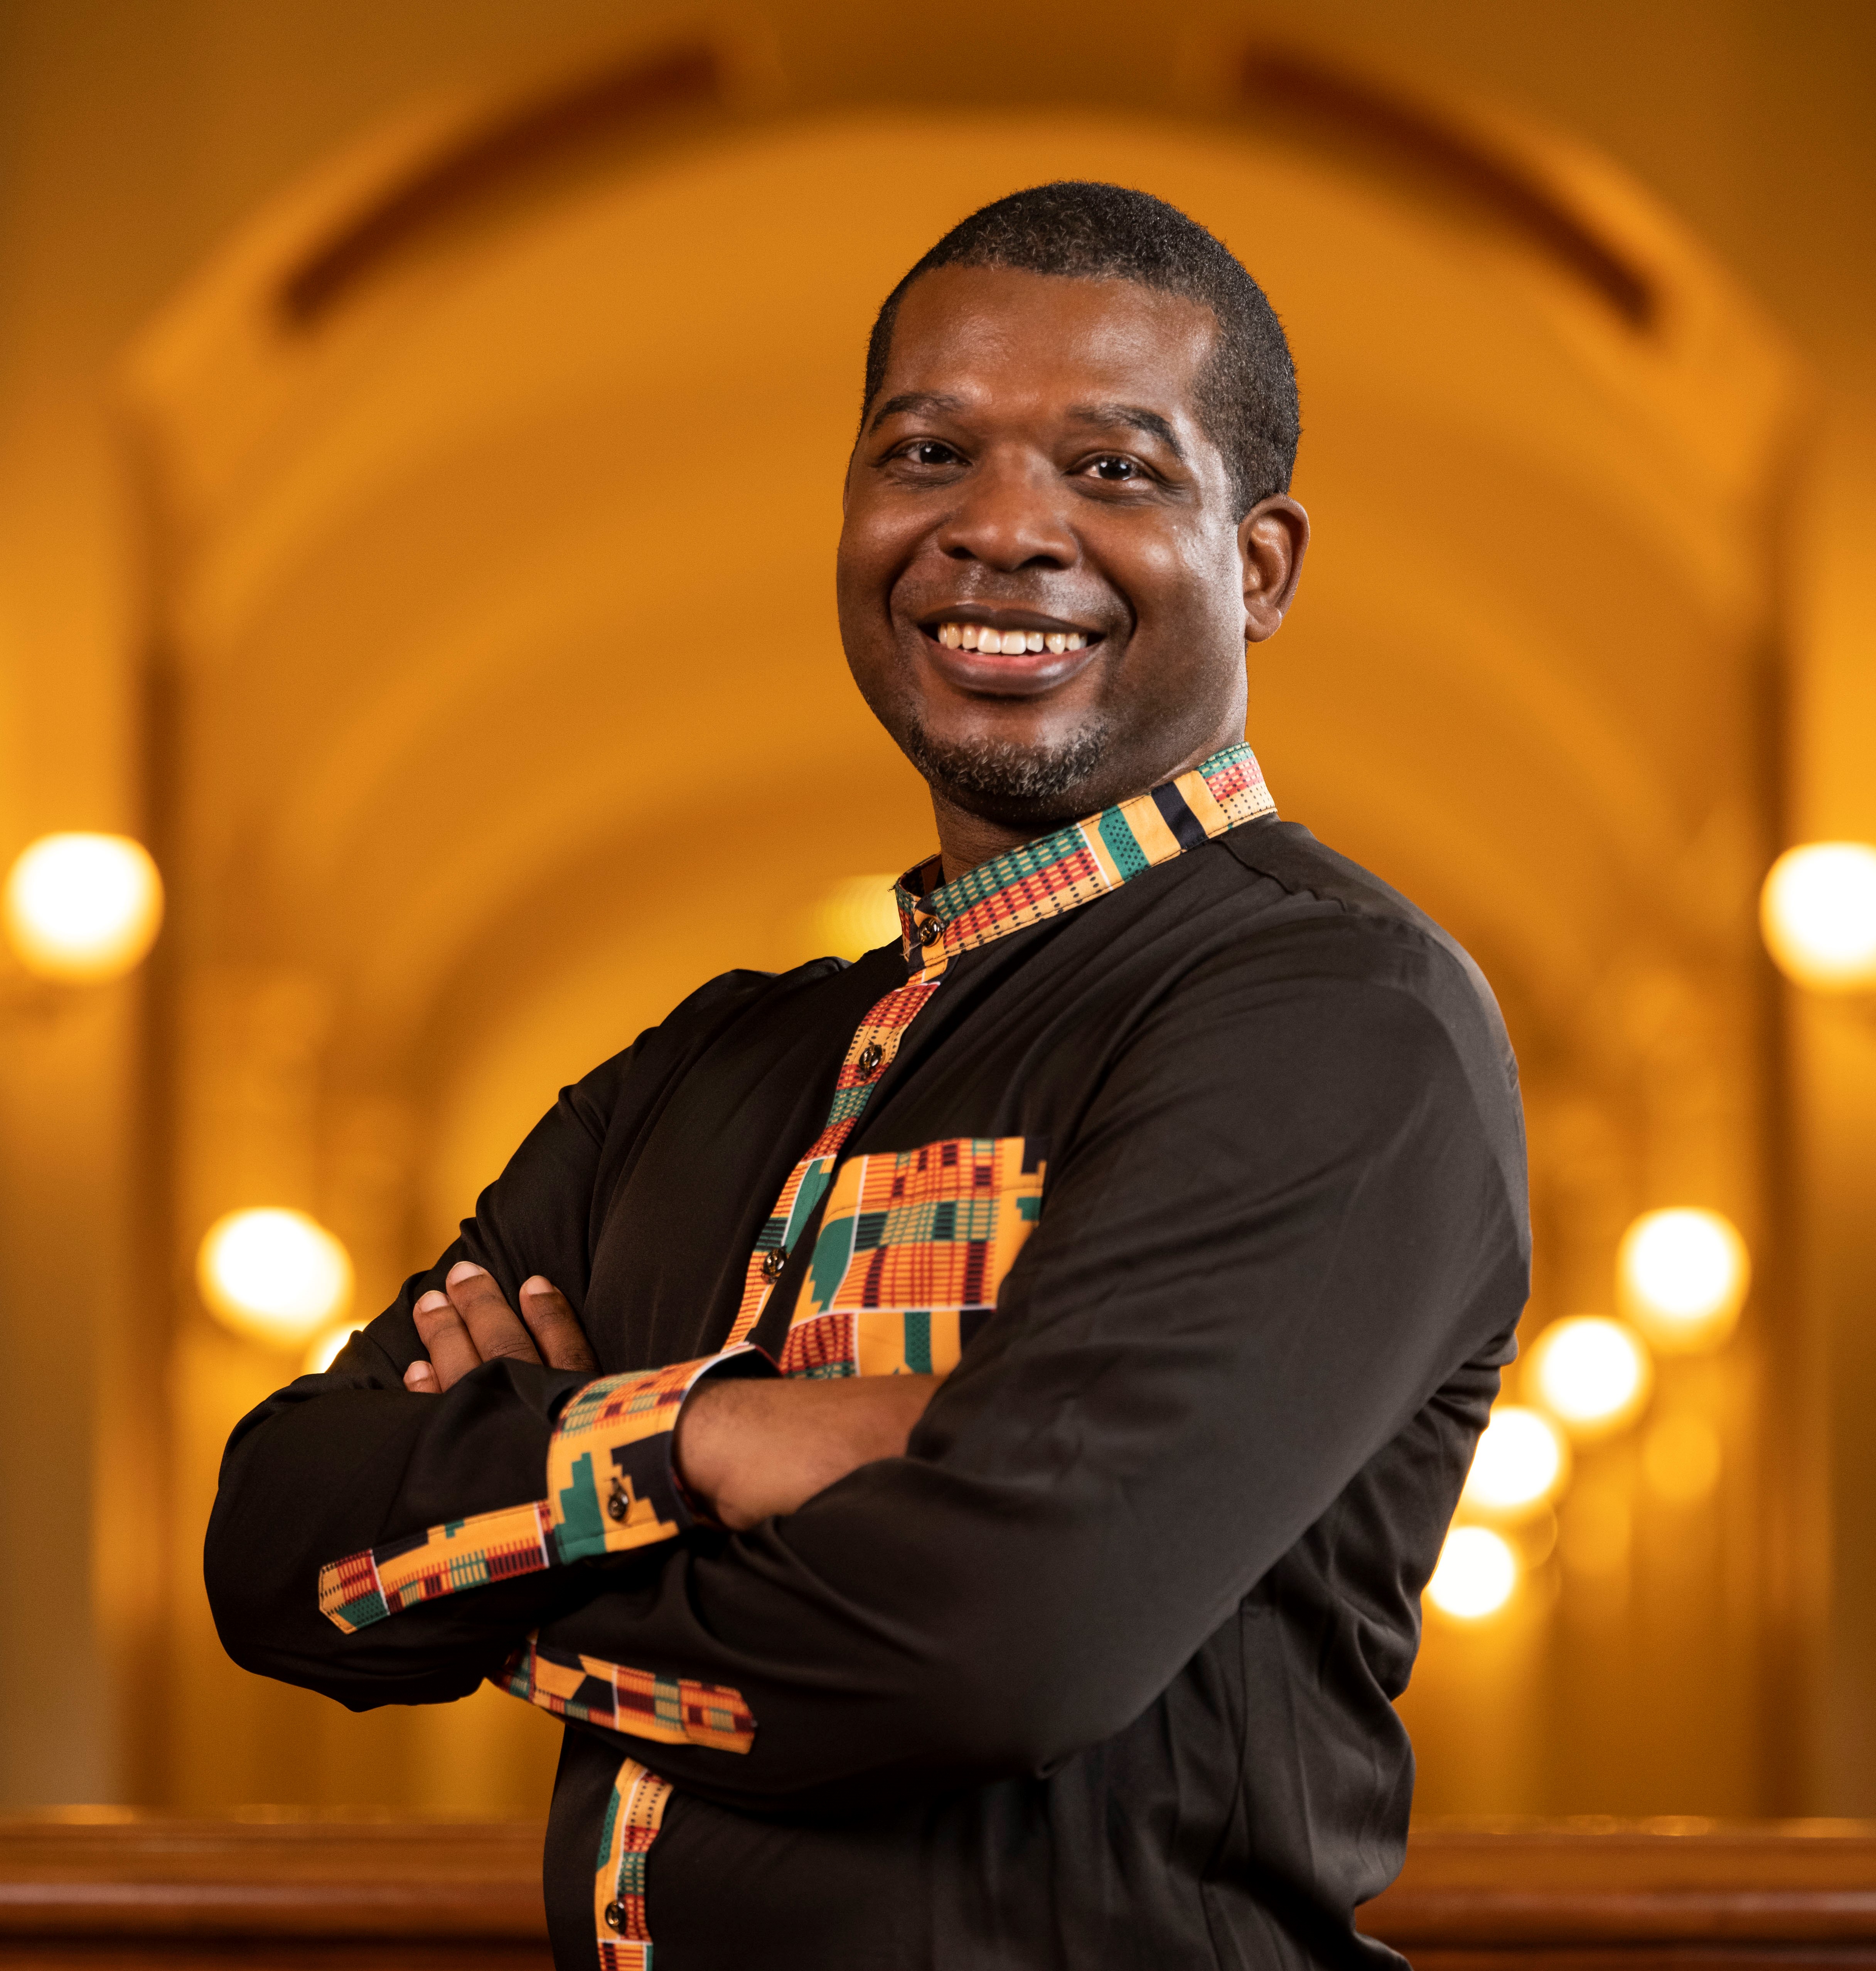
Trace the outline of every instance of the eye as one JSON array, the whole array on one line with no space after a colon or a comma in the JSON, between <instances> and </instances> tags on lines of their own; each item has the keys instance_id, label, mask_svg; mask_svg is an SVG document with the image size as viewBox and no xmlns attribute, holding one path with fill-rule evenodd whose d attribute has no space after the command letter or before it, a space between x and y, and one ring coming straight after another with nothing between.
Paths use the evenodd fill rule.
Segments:
<instances>
[{"instance_id":1,"label":"eye","mask_svg":"<svg viewBox=\"0 0 1876 1971\"><path fill-rule=\"evenodd\" d=\"M928 467L943 467L959 461L959 454L950 446L936 440L918 440L909 444L901 455L914 464Z\"/></svg>"},{"instance_id":2,"label":"eye","mask_svg":"<svg viewBox=\"0 0 1876 1971\"><path fill-rule=\"evenodd\" d=\"M1122 484L1145 478L1146 474L1138 461L1124 455L1109 454L1091 460L1086 470L1106 483Z\"/></svg>"}]
</instances>

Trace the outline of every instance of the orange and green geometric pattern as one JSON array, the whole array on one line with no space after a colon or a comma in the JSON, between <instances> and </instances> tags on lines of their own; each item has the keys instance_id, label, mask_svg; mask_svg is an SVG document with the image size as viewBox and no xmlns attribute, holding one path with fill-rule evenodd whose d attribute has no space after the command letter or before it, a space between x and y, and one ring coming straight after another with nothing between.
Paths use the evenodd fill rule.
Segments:
<instances>
[{"instance_id":1,"label":"orange and green geometric pattern","mask_svg":"<svg viewBox=\"0 0 1876 1971\"><path fill-rule=\"evenodd\" d=\"M320 1612L348 1634L422 1601L519 1575L536 1573L552 1565L551 1524L545 1500L445 1523L425 1532L360 1552L321 1568L318 1582Z\"/></svg>"},{"instance_id":2,"label":"orange and green geometric pattern","mask_svg":"<svg viewBox=\"0 0 1876 1971\"><path fill-rule=\"evenodd\" d=\"M843 1164L834 1181L781 1362L783 1374L816 1376L949 1372L979 1325L993 1311L1002 1282L1039 1219L1046 1168L1043 1144L1032 1139L950 1139L905 1152L874 1153Z\"/></svg>"},{"instance_id":3,"label":"orange and green geometric pattern","mask_svg":"<svg viewBox=\"0 0 1876 1971\"><path fill-rule=\"evenodd\" d=\"M652 1971L652 1942L646 1921L646 1865L649 1852L657 1836L672 1790L670 1784L628 1757L617 1774L603 1823L593 1898L599 1971Z\"/></svg>"},{"instance_id":4,"label":"orange and green geometric pattern","mask_svg":"<svg viewBox=\"0 0 1876 1971\"><path fill-rule=\"evenodd\" d=\"M731 1347L715 1356L652 1371L628 1372L598 1379L577 1389L566 1403L547 1448L546 1499L445 1523L327 1564L319 1571L320 1611L348 1634L428 1599L670 1539L694 1522L676 1481L670 1436L685 1397L702 1376L740 1357L765 1363L758 1351Z\"/></svg>"},{"instance_id":5,"label":"orange and green geometric pattern","mask_svg":"<svg viewBox=\"0 0 1876 1971\"><path fill-rule=\"evenodd\" d=\"M914 980L940 976L951 958L1020 928L1067 912L1116 889L1135 876L1246 822L1275 811L1252 749L1241 742L1216 754L1171 782L995 857L946 885L936 883L943 871L935 862L920 865L901 879L897 894L909 973Z\"/></svg>"},{"instance_id":6,"label":"orange and green geometric pattern","mask_svg":"<svg viewBox=\"0 0 1876 1971\"><path fill-rule=\"evenodd\" d=\"M493 1681L500 1689L559 1716L664 1743L693 1745L746 1754L753 1746L757 1723L740 1692L733 1688L670 1677L559 1649L531 1637L510 1657Z\"/></svg>"}]
</instances>

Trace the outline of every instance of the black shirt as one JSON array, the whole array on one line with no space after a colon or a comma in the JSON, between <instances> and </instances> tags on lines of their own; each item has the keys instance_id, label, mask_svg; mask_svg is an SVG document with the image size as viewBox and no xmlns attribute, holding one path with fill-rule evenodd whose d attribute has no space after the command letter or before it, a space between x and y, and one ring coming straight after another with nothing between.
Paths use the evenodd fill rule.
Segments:
<instances>
[{"instance_id":1,"label":"black shirt","mask_svg":"<svg viewBox=\"0 0 1876 1971\"><path fill-rule=\"evenodd\" d=\"M1239 747L1149 795L936 888L932 866L901 888L904 945L777 975L727 974L559 1099L438 1260L321 1376L300 1379L243 1422L230 1443L207 1547L207 1582L223 1641L238 1662L360 1707L454 1699L487 1676L568 1719L547 1842L549 1914L559 1965L660 1971L1385 1965L1353 1916L1399 1869L1412 1794L1412 1751L1393 1709L1417 1649L1419 1606L1527 1292L1529 1234L1516 1068L1489 989L1458 946L1398 894L1269 811L1254 761ZM864 1467L791 1514L736 1536L696 1520L668 1467L669 1422L699 1375L774 1371L821 1375L952 1366L903 1457ZM440 1398L405 1393L415 1300L464 1256L487 1267L508 1297L544 1272L578 1310L606 1377L490 1362Z\"/></svg>"}]
</instances>

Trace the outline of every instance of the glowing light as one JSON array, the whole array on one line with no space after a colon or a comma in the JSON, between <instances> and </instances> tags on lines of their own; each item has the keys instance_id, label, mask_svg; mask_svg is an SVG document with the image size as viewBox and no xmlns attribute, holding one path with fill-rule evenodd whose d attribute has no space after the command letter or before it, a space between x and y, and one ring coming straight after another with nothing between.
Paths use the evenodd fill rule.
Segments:
<instances>
[{"instance_id":1,"label":"glowing light","mask_svg":"<svg viewBox=\"0 0 1876 1971\"><path fill-rule=\"evenodd\" d=\"M865 875L845 879L830 887L813 911L814 937L835 955L855 959L883 944L896 944L901 937L901 924L894 894L896 877L885 875Z\"/></svg>"},{"instance_id":2,"label":"glowing light","mask_svg":"<svg viewBox=\"0 0 1876 1971\"><path fill-rule=\"evenodd\" d=\"M1760 898L1761 931L1773 959L1796 984L1824 992L1876 989L1876 846L1850 841L1808 844L1787 851L1776 861L1764 881Z\"/></svg>"},{"instance_id":3,"label":"glowing light","mask_svg":"<svg viewBox=\"0 0 1876 1971\"><path fill-rule=\"evenodd\" d=\"M1744 1240L1728 1220L1711 1210L1676 1209L1646 1213L1631 1223L1622 1241L1617 1259L1618 1292L1624 1308L1657 1347L1666 1353L1692 1352L1716 1346L1725 1339L1736 1322L1751 1281L1750 1259Z\"/></svg>"},{"instance_id":4,"label":"glowing light","mask_svg":"<svg viewBox=\"0 0 1876 1971\"><path fill-rule=\"evenodd\" d=\"M1653 1367L1646 1344L1624 1322L1600 1316L1574 1316L1553 1322L1540 1334L1532 1350L1527 1374L1529 1385L1546 1409L1576 1436L1587 1438L1608 1435L1630 1422L1645 1405L1652 1387Z\"/></svg>"},{"instance_id":5,"label":"glowing light","mask_svg":"<svg viewBox=\"0 0 1876 1971\"><path fill-rule=\"evenodd\" d=\"M1426 1591L1427 1598L1444 1614L1461 1620L1477 1621L1493 1614L1504 1606L1516 1586L1519 1570L1518 1558L1508 1542L1497 1533L1481 1526L1459 1526L1450 1531Z\"/></svg>"},{"instance_id":6,"label":"glowing light","mask_svg":"<svg viewBox=\"0 0 1876 1971\"><path fill-rule=\"evenodd\" d=\"M325 1373L356 1331L349 1321L341 1321L318 1333L308 1347L304 1360L304 1373L314 1375Z\"/></svg>"},{"instance_id":7,"label":"glowing light","mask_svg":"<svg viewBox=\"0 0 1876 1971\"><path fill-rule=\"evenodd\" d=\"M1507 1520L1522 1520L1541 1512L1567 1481L1569 1454L1565 1440L1549 1419L1535 1409L1517 1405L1502 1405L1494 1410L1479 1442L1462 1496L1462 1503L1475 1510Z\"/></svg>"},{"instance_id":8,"label":"glowing light","mask_svg":"<svg viewBox=\"0 0 1876 1971\"><path fill-rule=\"evenodd\" d=\"M1643 1465L1650 1487L1660 1497L1676 1504L1695 1504L1709 1496L1718 1484L1721 1466L1721 1449L1717 1432L1703 1417L1683 1413L1664 1417L1651 1427L1643 1442Z\"/></svg>"},{"instance_id":9,"label":"glowing light","mask_svg":"<svg viewBox=\"0 0 1876 1971\"><path fill-rule=\"evenodd\" d=\"M353 1269L340 1240L305 1213L278 1208L237 1210L220 1219L204 1236L198 1256L197 1279L205 1302L226 1324L245 1336L277 1347L295 1347L342 1315L350 1304Z\"/></svg>"},{"instance_id":10,"label":"glowing light","mask_svg":"<svg viewBox=\"0 0 1876 1971\"><path fill-rule=\"evenodd\" d=\"M118 977L133 969L145 956L160 927L163 908L163 884L155 863L142 845L125 836L73 832L44 836L29 845L15 862L6 880L3 904L6 937L21 964L35 976L67 982L93 982Z\"/></svg>"}]
</instances>

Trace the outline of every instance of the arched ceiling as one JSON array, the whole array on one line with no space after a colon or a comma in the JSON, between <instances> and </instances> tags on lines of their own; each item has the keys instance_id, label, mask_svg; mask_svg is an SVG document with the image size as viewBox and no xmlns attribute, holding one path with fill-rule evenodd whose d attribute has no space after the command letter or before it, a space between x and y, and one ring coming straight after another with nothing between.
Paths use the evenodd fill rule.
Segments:
<instances>
[{"instance_id":1,"label":"arched ceiling","mask_svg":"<svg viewBox=\"0 0 1876 1971\"><path fill-rule=\"evenodd\" d=\"M328 986L346 1075L449 1096L473 1059L622 1042L719 943L700 921L747 929L751 963L795 957L774 898L923 852L920 790L851 690L834 630L831 559L866 325L897 274L957 216L1016 185L1070 174L1139 183L1184 205L1233 244L1274 296L1298 353L1306 427L1298 483L1317 536L1293 621L1253 658L1251 732L1283 808L1413 893L1479 950L1532 1043L1568 1050L1614 955L1653 944L1717 963L1738 956L1762 812L1764 660L1775 620L1764 517L1796 401L1785 357L1699 252L1596 161L1490 119L1421 122L1484 172L1477 183L1379 117L1358 142L1301 91L1261 119L1248 55L1239 98L1157 111L800 107L749 50L665 54L592 70L585 97L491 95L413 116L262 217L137 352L130 383L157 517L162 639L180 709L168 755L180 963L300 967ZM525 118L561 102L548 170ZM564 981L591 978L577 1014Z\"/></svg>"}]
</instances>

